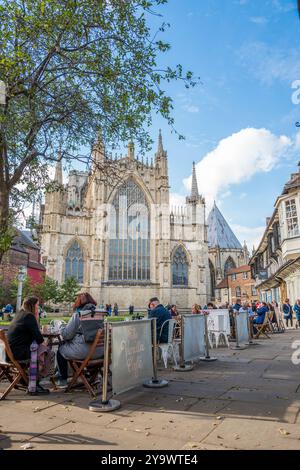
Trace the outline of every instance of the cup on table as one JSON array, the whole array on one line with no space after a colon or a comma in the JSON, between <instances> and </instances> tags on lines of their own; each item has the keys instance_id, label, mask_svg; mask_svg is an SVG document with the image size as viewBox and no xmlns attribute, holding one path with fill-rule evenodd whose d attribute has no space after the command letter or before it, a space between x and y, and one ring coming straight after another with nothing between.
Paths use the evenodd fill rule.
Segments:
<instances>
[{"instance_id":1,"label":"cup on table","mask_svg":"<svg viewBox=\"0 0 300 470\"><path fill-rule=\"evenodd\" d=\"M42 333L44 334L48 334L50 331L50 329L48 325L43 325L42 328Z\"/></svg>"}]
</instances>

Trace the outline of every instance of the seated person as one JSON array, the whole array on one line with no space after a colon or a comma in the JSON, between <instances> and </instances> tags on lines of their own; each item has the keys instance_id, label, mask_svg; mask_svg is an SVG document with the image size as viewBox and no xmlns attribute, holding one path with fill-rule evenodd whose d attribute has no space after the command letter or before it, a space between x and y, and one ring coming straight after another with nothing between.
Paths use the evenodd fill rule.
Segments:
<instances>
[{"instance_id":1,"label":"seated person","mask_svg":"<svg viewBox=\"0 0 300 470\"><path fill-rule=\"evenodd\" d=\"M265 319L265 315L268 311L269 310L267 305L266 302L262 302L262 303L261 307L257 308L257 315L255 319L254 317L253 324L253 325L258 324L263 324ZM257 330L254 325L253 328L255 335L257 332Z\"/></svg>"},{"instance_id":2,"label":"seated person","mask_svg":"<svg viewBox=\"0 0 300 470\"><path fill-rule=\"evenodd\" d=\"M179 314L177 310L177 306L175 305L171 305L170 308L168 308L170 315L171 313L172 318L175 317L177 317Z\"/></svg>"},{"instance_id":3,"label":"seated person","mask_svg":"<svg viewBox=\"0 0 300 470\"><path fill-rule=\"evenodd\" d=\"M192 307L192 314L201 314L201 306L197 305L199 304L194 304Z\"/></svg>"},{"instance_id":4,"label":"seated person","mask_svg":"<svg viewBox=\"0 0 300 470\"><path fill-rule=\"evenodd\" d=\"M32 296L25 299L20 310L16 315L9 327L7 335L10 347L14 356L17 361L23 361L30 360L31 356L31 344L35 341L40 347L41 354L47 353L47 347L44 343L44 339L40 331L37 319L38 318L39 300L37 297ZM49 390L42 388L37 380L36 392L32 394L45 394L49 393ZM40 354L38 350L38 357Z\"/></svg>"},{"instance_id":5,"label":"seated person","mask_svg":"<svg viewBox=\"0 0 300 470\"><path fill-rule=\"evenodd\" d=\"M165 324L162 332L161 330L162 326L165 321L171 319L171 315L169 311L162 305L160 303L157 297L152 297L149 302L149 311L148 318L156 318L157 342L164 343L168 343L168 324Z\"/></svg>"},{"instance_id":6,"label":"seated person","mask_svg":"<svg viewBox=\"0 0 300 470\"><path fill-rule=\"evenodd\" d=\"M65 342L59 348L57 352L57 361L59 376L58 387L63 388L67 387L68 369L68 359L73 360L84 360L88 354L90 347L90 343L85 342L81 325L80 316L80 311L95 311L96 302L89 293L84 293L78 295L78 296L73 307L75 310L72 317L66 326L62 327L60 334ZM99 359L104 357L104 349L102 346L96 348L95 352L92 359Z\"/></svg>"}]
</instances>

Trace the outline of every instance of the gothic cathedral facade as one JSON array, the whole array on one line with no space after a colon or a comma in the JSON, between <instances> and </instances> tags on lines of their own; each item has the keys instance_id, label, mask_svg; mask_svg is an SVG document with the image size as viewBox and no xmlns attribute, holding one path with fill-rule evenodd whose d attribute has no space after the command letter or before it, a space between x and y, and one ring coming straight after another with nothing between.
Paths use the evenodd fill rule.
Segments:
<instances>
[{"instance_id":1,"label":"gothic cathedral facade","mask_svg":"<svg viewBox=\"0 0 300 470\"><path fill-rule=\"evenodd\" d=\"M128 155L113 162L121 176L113 183L100 176L101 169L111 161L107 158L102 140L97 139L92 152L94 167L90 173L75 171L70 172L67 186L63 185L62 162L57 162L55 179L62 189L46 193L42 217L41 244L42 260L50 277L61 283L68 277L74 276L81 286L81 290L90 292L100 305L117 303L120 308L126 308L130 305L145 308L150 297L157 296L163 304L176 304L180 307L190 308L194 303L205 305L211 298L207 232L205 214L205 200L199 195L194 165L191 195L187 197L185 206L175 211L171 210L169 200L168 155L164 149L160 132L154 162L149 164L135 158L133 144L128 144Z\"/></svg>"}]
</instances>

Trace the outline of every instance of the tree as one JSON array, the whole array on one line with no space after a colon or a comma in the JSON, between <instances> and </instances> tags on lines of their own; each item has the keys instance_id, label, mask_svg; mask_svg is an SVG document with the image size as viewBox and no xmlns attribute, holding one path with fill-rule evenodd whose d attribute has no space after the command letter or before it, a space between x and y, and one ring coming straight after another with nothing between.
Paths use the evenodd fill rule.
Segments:
<instances>
[{"instance_id":1,"label":"tree","mask_svg":"<svg viewBox=\"0 0 300 470\"><path fill-rule=\"evenodd\" d=\"M50 302L56 303L60 301L61 297L61 293L60 288L58 284L58 282L47 276L45 276L42 283L38 284L36 284L35 289L35 294L40 298L41 302L45 303Z\"/></svg>"},{"instance_id":2,"label":"tree","mask_svg":"<svg viewBox=\"0 0 300 470\"><path fill-rule=\"evenodd\" d=\"M80 291L80 286L76 279L74 277L70 277L65 280L65 281L60 287L60 294L59 301L68 303L69 309L71 309L71 304L75 302L76 298L76 297Z\"/></svg>"},{"instance_id":3,"label":"tree","mask_svg":"<svg viewBox=\"0 0 300 470\"><path fill-rule=\"evenodd\" d=\"M124 142L134 138L142 150L148 149L150 142L148 129L151 124L151 113L156 112L163 116L175 131L172 115L172 101L162 88L162 84L174 80L182 80L187 88L197 84L191 72L184 73L181 65L162 68L157 65L159 54L168 50L170 46L151 33L148 21L154 7L163 4L168 0L66 0L62 2L50 0L0 0L0 78L6 85L5 103L0 106L0 261L13 236L11 229L14 219L26 202L31 202L36 191L49 183L49 166L62 157L69 165L75 160L89 164L92 156L81 154L84 147L91 146L97 131L101 130L105 143L113 148L119 142ZM114 173L114 164L100 168L104 172ZM158 32L163 32L168 25L163 24Z\"/></svg>"}]
</instances>

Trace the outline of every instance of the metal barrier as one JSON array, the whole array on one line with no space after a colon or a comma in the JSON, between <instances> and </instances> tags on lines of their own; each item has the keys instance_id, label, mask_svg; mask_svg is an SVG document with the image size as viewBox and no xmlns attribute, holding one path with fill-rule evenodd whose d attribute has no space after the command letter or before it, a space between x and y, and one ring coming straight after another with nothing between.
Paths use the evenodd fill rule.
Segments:
<instances>
[{"instance_id":1,"label":"metal barrier","mask_svg":"<svg viewBox=\"0 0 300 470\"><path fill-rule=\"evenodd\" d=\"M195 360L204 360L206 361L215 360L215 358L210 358L209 353L208 331L207 324L207 315L197 314L181 315L181 340L179 345L180 357L180 362L179 366L175 367L174 370L179 371L188 371L193 369L193 365L185 363L187 362L191 362Z\"/></svg>"},{"instance_id":2,"label":"metal barrier","mask_svg":"<svg viewBox=\"0 0 300 470\"><path fill-rule=\"evenodd\" d=\"M112 411L120 407L120 401L113 399L108 399L107 391L109 370L109 361L111 356L112 394L116 395L132 389L142 384L147 387L160 388L168 385L167 380L158 380L157 375L157 358L156 325L156 318L147 320L131 321L123 322L105 323L105 345L103 377L102 398L99 400L91 402L89 406L89 411ZM109 328L111 332L111 355L109 350Z\"/></svg>"},{"instance_id":3,"label":"metal barrier","mask_svg":"<svg viewBox=\"0 0 300 470\"><path fill-rule=\"evenodd\" d=\"M249 317L248 312L235 312L234 314L235 330L236 342L235 346L231 346L231 349L235 349L239 350L246 349L246 345L250 344L249 343L250 338L249 323Z\"/></svg>"}]
</instances>

